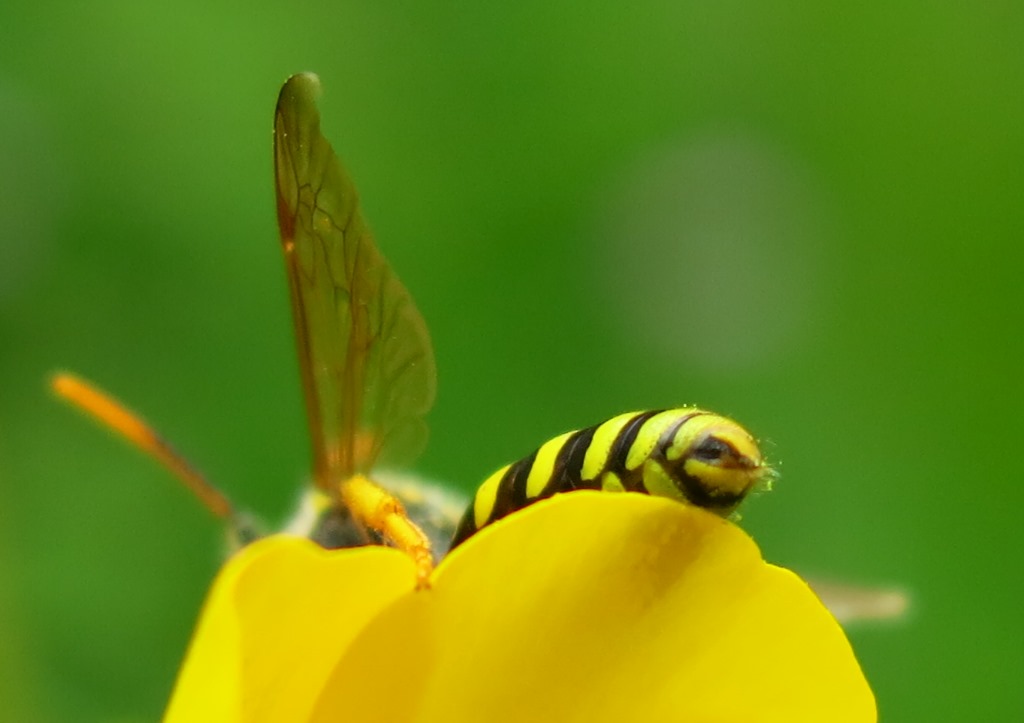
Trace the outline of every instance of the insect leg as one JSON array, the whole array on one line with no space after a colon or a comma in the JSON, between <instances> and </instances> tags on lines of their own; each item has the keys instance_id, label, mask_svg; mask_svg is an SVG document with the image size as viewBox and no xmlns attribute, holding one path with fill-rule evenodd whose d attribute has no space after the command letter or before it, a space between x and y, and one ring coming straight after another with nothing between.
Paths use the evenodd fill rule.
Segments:
<instances>
[{"instance_id":1,"label":"insect leg","mask_svg":"<svg viewBox=\"0 0 1024 723\"><path fill-rule=\"evenodd\" d=\"M424 532L409 519L400 501L389 492L362 475L356 475L340 484L341 501L354 517L367 527L379 533L397 548L405 552L412 558L417 570L417 589L429 588L429 577L433 568L433 561L430 541Z\"/></svg>"}]
</instances>

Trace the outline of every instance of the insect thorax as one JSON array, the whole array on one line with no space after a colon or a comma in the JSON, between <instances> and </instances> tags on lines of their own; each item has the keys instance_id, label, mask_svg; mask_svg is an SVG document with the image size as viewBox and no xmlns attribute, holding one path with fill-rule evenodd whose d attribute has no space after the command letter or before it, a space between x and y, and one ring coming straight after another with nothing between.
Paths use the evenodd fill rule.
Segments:
<instances>
[{"instance_id":1,"label":"insect thorax","mask_svg":"<svg viewBox=\"0 0 1024 723\"><path fill-rule=\"evenodd\" d=\"M459 517L465 506L465 499L436 483L426 481L414 475L387 472L375 474L375 479L400 500L410 518L430 539L435 559L439 560L447 552ZM359 524L347 509L321 490L311 485L304 492L297 510L285 528L285 532L306 537L327 550L372 545L387 544L379 534Z\"/></svg>"}]
</instances>

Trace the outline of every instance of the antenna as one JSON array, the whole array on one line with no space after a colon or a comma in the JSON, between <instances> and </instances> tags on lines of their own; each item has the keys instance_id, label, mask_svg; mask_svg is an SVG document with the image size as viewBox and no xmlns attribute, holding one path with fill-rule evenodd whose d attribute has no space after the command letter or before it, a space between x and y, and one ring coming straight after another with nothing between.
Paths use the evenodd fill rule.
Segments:
<instances>
[{"instance_id":1,"label":"antenna","mask_svg":"<svg viewBox=\"0 0 1024 723\"><path fill-rule=\"evenodd\" d=\"M207 480L199 471L177 452L140 417L115 399L88 382L68 373L61 372L54 375L51 380L51 388L58 396L90 415L103 425L117 433L129 442L160 462L169 470L216 516L234 526L235 514L230 500Z\"/></svg>"}]
</instances>

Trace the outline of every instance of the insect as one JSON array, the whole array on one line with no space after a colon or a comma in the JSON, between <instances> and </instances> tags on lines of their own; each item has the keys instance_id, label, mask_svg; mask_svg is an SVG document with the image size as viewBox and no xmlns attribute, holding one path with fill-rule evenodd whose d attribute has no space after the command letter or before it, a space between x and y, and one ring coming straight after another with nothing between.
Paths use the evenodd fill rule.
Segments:
<instances>
[{"instance_id":1,"label":"insect","mask_svg":"<svg viewBox=\"0 0 1024 723\"><path fill-rule=\"evenodd\" d=\"M385 542L407 552L416 563L418 586L425 587L433 565L431 541L406 511L401 501L370 477L378 462L404 462L421 449L427 435L423 417L434 401L436 382L434 355L426 325L408 293L375 246L360 210L355 186L322 133L316 102L321 84L314 74L290 76L281 90L274 115L274 159L277 218L288 277L303 390L312 445L313 488L304 504L311 527L306 534L328 548ZM137 415L92 385L68 374L58 374L52 382L55 392L100 420L170 468L213 513L225 521L239 545L260 536L259 530Z\"/></svg>"},{"instance_id":2,"label":"insect","mask_svg":"<svg viewBox=\"0 0 1024 723\"><path fill-rule=\"evenodd\" d=\"M497 470L477 490L473 502L462 517L452 541L453 548L486 525L539 500L576 489L638 492L667 497L727 516L733 513L749 492L760 484L768 488L775 473L765 462L754 438L733 420L699 409L691 407L619 415L605 422L553 438L524 459Z\"/></svg>"},{"instance_id":3,"label":"insect","mask_svg":"<svg viewBox=\"0 0 1024 723\"><path fill-rule=\"evenodd\" d=\"M628 490L670 497L728 517L752 489L769 486L776 473L765 462L752 435L732 420L695 408L623 414L598 425L555 437L527 458L498 470L480 486L472 503L416 480L373 472L378 462L407 462L425 442L424 416L434 399L436 372L428 331L411 298L377 250L360 211L355 187L321 132L315 102L320 83L312 73L289 77L279 95L274 122L275 185L279 228L289 281L300 367L313 452L313 481L287 531L304 535L327 548L389 543L408 552L416 563L418 587L425 587L435 558L494 521L547 496L576 489ZM214 514L224 521L236 547L261 537L264 531L166 442L148 423L115 399L79 377L60 372L51 380L54 391L165 465ZM906 605L899 592L841 587L834 596L850 617L892 616Z\"/></svg>"}]
</instances>

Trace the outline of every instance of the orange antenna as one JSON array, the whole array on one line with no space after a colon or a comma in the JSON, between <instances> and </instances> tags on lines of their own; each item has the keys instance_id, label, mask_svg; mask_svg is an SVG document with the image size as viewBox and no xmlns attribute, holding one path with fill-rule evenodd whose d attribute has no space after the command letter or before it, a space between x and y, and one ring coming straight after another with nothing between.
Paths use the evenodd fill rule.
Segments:
<instances>
[{"instance_id":1,"label":"orange antenna","mask_svg":"<svg viewBox=\"0 0 1024 723\"><path fill-rule=\"evenodd\" d=\"M214 515L228 521L233 519L234 511L229 499L211 484L200 473L153 430L143 419L116 400L86 381L66 373L56 373L51 380L51 387L56 394L93 417L105 426L118 433L131 443L159 461L185 484Z\"/></svg>"}]
</instances>

